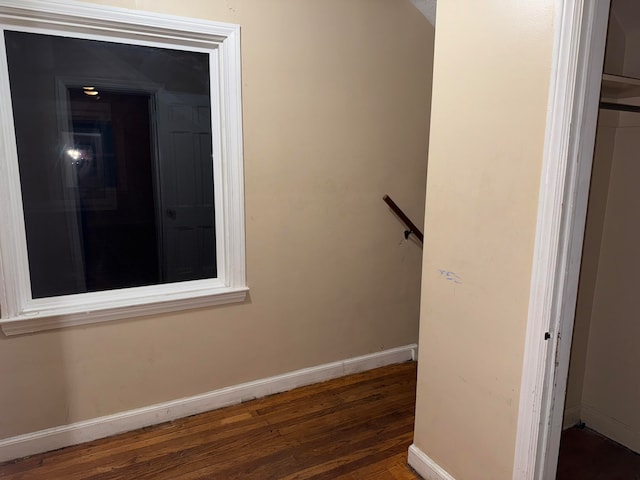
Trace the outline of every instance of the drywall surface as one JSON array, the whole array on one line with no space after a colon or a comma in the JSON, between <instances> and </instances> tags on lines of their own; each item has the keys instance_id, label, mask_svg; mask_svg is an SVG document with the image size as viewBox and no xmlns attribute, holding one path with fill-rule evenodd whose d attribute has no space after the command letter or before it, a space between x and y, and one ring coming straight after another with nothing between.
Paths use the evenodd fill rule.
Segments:
<instances>
[{"instance_id":1,"label":"drywall surface","mask_svg":"<svg viewBox=\"0 0 640 480\"><path fill-rule=\"evenodd\" d=\"M613 2L608 25L606 46L604 62L604 72L617 75L625 75L625 63L626 45L626 37L625 32L622 28L618 19L619 13L616 12L615 4Z\"/></svg>"},{"instance_id":2,"label":"drywall surface","mask_svg":"<svg viewBox=\"0 0 640 480\"><path fill-rule=\"evenodd\" d=\"M637 380L637 373L640 366L640 349L638 349L640 300L635 279L640 275L640 257L637 252L640 241L640 226L635 214L640 206L637 183L640 173L640 163L638 159L638 139L640 135L640 118L636 115L624 113L620 115L620 125L615 134L615 144L601 244L597 278L595 285L586 359L582 403L582 418L588 426L640 453L640 384Z\"/></svg>"},{"instance_id":3,"label":"drywall surface","mask_svg":"<svg viewBox=\"0 0 640 480\"><path fill-rule=\"evenodd\" d=\"M640 31L636 30L633 30L626 32L625 36L624 67L622 75L635 78L640 78L640 60L637 54L640 48ZM615 73L620 73L616 72L612 72Z\"/></svg>"},{"instance_id":4,"label":"drywall surface","mask_svg":"<svg viewBox=\"0 0 640 480\"><path fill-rule=\"evenodd\" d=\"M433 39L434 29L410 1L362 0L343 1L231 0L217 3L205 0L112 0L110 5L241 24L242 52L247 265L250 293L247 302L9 338L0 338L0 439L210 391L223 387L416 342L418 331L422 248L413 241L404 241L402 225L381 199L387 193L419 224L424 212Z\"/></svg>"},{"instance_id":5,"label":"drywall surface","mask_svg":"<svg viewBox=\"0 0 640 480\"><path fill-rule=\"evenodd\" d=\"M598 272L602 234L606 211L610 177L619 113L600 109L596 138L584 240L572 344L571 356L565 407L565 427L571 426L581 419L582 394L588 341L594 294Z\"/></svg>"},{"instance_id":6,"label":"drywall surface","mask_svg":"<svg viewBox=\"0 0 640 480\"><path fill-rule=\"evenodd\" d=\"M464 1L438 3L425 227L427 231L423 271L415 445L457 480L512 479L519 397L531 275L554 34L554 1L523 2L515 0Z\"/></svg>"}]
</instances>

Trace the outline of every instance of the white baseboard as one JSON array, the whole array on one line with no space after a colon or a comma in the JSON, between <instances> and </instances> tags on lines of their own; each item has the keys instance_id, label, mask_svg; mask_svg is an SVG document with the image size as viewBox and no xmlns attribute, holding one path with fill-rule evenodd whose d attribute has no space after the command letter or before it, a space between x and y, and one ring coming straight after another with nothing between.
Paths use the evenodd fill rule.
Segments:
<instances>
[{"instance_id":1,"label":"white baseboard","mask_svg":"<svg viewBox=\"0 0 640 480\"><path fill-rule=\"evenodd\" d=\"M454 480L456 479L441 467L433 460L423 452L413 443L408 450L408 464L426 480Z\"/></svg>"},{"instance_id":2,"label":"white baseboard","mask_svg":"<svg viewBox=\"0 0 640 480\"><path fill-rule=\"evenodd\" d=\"M640 452L640 434L636 428L606 414L588 405L582 404L582 420L587 427L619 443L636 452Z\"/></svg>"},{"instance_id":3,"label":"white baseboard","mask_svg":"<svg viewBox=\"0 0 640 480\"><path fill-rule=\"evenodd\" d=\"M563 430L567 429L579 424L581 421L581 408L578 404L578 406L569 407L565 409L564 413L563 422Z\"/></svg>"},{"instance_id":4,"label":"white baseboard","mask_svg":"<svg viewBox=\"0 0 640 480\"><path fill-rule=\"evenodd\" d=\"M376 368L415 359L417 344L409 345L309 368L216 390L202 394L61 426L51 428L0 440L0 461L6 461L110 436L116 434L169 421L239 403L244 401L290 390L294 388Z\"/></svg>"}]
</instances>

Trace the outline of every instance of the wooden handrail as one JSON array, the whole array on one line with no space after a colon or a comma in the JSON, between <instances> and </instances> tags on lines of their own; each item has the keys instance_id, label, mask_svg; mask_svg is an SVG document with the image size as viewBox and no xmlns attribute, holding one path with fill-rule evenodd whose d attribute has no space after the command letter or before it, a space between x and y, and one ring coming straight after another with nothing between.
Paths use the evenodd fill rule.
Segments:
<instances>
[{"instance_id":1,"label":"wooden handrail","mask_svg":"<svg viewBox=\"0 0 640 480\"><path fill-rule=\"evenodd\" d=\"M407 240L409 235L413 233L422 244L423 242L423 234L418 228L388 195L384 195L383 199L389 206L393 211L405 224L409 228L404 233Z\"/></svg>"}]
</instances>

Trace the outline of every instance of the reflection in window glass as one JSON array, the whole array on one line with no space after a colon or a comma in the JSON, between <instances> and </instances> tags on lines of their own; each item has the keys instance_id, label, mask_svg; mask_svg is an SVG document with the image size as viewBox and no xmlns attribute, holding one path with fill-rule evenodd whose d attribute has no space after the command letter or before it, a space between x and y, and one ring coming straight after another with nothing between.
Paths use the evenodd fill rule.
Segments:
<instances>
[{"instance_id":1,"label":"reflection in window glass","mask_svg":"<svg viewBox=\"0 0 640 480\"><path fill-rule=\"evenodd\" d=\"M32 292L34 298L216 277L209 63L208 54L20 32L5 31L5 35L25 219Z\"/></svg>"},{"instance_id":2,"label":"reflection in window glass","mask_svg":"<svg viewBox=\"0 0 640 480\"><path fill-rule=\"evenodd\" d=\"M5 36L25 220L32 293L35 298L217 277L216 267L209 56L202 53L11 31L5 31Z\"/></svg>"}]
</instances>

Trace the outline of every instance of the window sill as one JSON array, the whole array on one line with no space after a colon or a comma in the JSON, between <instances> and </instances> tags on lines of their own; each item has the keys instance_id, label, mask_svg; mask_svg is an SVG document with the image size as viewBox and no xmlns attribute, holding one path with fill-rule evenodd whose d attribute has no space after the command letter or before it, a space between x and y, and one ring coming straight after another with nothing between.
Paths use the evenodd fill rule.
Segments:
<instances>
[{"instance_id":1,"label":"window sill","mask_svg":"<svg viewBox=\"0 0 640 480\"><path fill-rule=\"evenodd\" d=\"M0 311L5 317L0 320L0 330L8 336L137 317L244 301L248 291L245 278L244 200L243 185L241 93L239 25L228 24L83 3L71 0L0 0L0 134L0 215L2 222L0 233ZM208 53L211 76L211 107L215 111L213 168L215 189L217 278L36 299L32 296L19 171L4 36L4 30L13 30L86 39Z\"/></svg>"},{"instance_id":2,"label":"window sill","mask_svg":"<svg viewBox=\"0 0 640 480\"><path fill-rule=\"evenodd\" d=\"M27 307L17 316L1 319L0 324L3 333L8 336L25 334L48 330L119 320L142 316L244 301L249 290L248 287L202 286L198 280L192 287L181 288L177 291L173 285L132 288L124 291L101 292L38 300L32 300Z\"/></svg>"}]
</instances>

